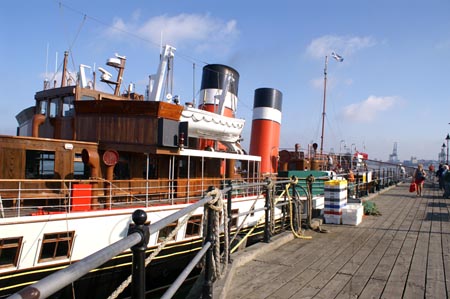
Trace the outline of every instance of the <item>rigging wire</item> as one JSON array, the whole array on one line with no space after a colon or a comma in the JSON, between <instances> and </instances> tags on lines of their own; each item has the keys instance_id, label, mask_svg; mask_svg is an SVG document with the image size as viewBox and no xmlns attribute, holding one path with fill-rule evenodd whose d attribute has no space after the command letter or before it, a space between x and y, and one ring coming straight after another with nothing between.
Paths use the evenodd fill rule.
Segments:
<instances>
[{"instance_id":1,"label":"rigging wire","mask_svg":"<svg viewBox=\"0 0 450 299\"><path fill-rule=\"evenodd\" d=\"M86 20L88 19L101 25L107 28L110 28L134 38L149 44L156 48L161 49L161 45L139 35L134 33L115 26L113 26L104 21L99 18L89 15L67 4L62 1L57 1L61 11L63 7L68 10L74 13L82 15L83 17L82 23L80 25L74 39L70 45L70 56L72 53L71 49L72 49ZM187 55L181 52L177 51L177 56L183 60L193 64L193 72L194 76L193 83L194 89L195 87L195 66L197 62L206 66L210 63L197 58L190 55ZM246 103L239 100L238 98L239 103L240 103L247 109L252 110ZM194 97L193 99L195 103L195 89L193 91ZM71 55L73 65L75 65L74 61ZM210 71L220 73L214 70L210 70Z\"/></svg>"},{"instance_id":2,"label":"rigging wire","mask_svg":"<svg viewBox=\"0 0 450 299\"><path fill-rule=\"evenodd\" d=\"M83 15L87 19L89 19L106 27L111 28L115 30L123 33L129 36L150 44L154 47L160 49L161 45L143 37L139 35L123 29L116 26L113 26L104 21L99 18L91 16L62 2L63 1L58 1L59 5L75 13ZM205 65L210 64L207 62L189 55L184 54L178 52L177 56L184 59L189 62L197 62L201 63Z\"/></svg>"}]
</instances>

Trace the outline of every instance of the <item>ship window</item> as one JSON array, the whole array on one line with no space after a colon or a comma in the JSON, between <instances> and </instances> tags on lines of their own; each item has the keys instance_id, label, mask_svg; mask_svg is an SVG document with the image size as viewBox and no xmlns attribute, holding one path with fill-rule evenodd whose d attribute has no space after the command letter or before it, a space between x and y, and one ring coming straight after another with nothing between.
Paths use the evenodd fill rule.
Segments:
<instances>
[{"instance_id":1,"label":"ship window","mask_svg":"<svg viewBox=\"0 0 450 299\"><path fill-rule=\"evenodd\" d=\"M74 107L73 103L74 97L72 96L67 96L69 97L64 97L63 102L63 116L73 116L74 114Z\"/></svg>"},{"instance_id":2,"label":"ship window","mask_svg":"<svg viewBox=\"0 0 450 299\"><path fill-rule=\"evenodd\" d=\"M17 266L19 254L22 242L22 237L17 237L13 238L8 238L0 239L0 268L5 267L13 266Z\"/></svg>"},{"instance_id":3,"label":"ship window","mask_svg":"<svg viewBox=\"0 0 450 299\"><path fill-rule=\"evenodd\" d=\"M114 169L114 179L119 180L126 180L130 179L130 173L128 163L123 161L119 161L115 166Z\"/></svg>"},{"instance_id":4,"label":"ship window","mask_svg":"<svg viewBox=\"0 0 450 299\"><path fill-rule=\"evenodd\" d=\"M235 228L237 227L238 219L239 210L237 209L232 209L231 214L231 221L230 226L231 228Z\"/></svg>"},{"instance_id":5,"label":"ship window","mask_svg":"<svg viewBox=\"0 0 450 299\"><path fill-rule=\"evenodd\" d=\"M58 116L58 109L59 99L52 99L50 103L50 108L49 117L54 117Z\"/></svg>"},{"instance_id":6,"label":"ship window","mask_svg":"<svg viewBox=\"0 0 450 299\"><path fill-rule=\"evenodd\" d=\"M80 99L80 100L85 101L92 101L96 100L96 98L91 96L83 95L82 95Z\"/></svg>"},{"instance_id":7,"label":"ship window","mask_svg":"<svg viewBox=\"0 0 450 299\"><path fill-rule=\"evenodd\" d=\"M70 257L70 254L74 236L74 230L69 232L64 232L45 234L43 239L42 244L41 252L39 258L39 262L50 261L56 259L64 259Z\"/></svg>"},{"instance_id":8,"label":"ship window","mask_svg":"<svg viewBox=\"0 0 450 299\"><path fill-rule=\"evenodd\" d=\"M55 174L55 169L54 171L55 163L55 153L50 151L46 151L26 150L26 165L25 172L26 170L25 177L27 179L34 179L53 178Z\"/></svg>"},{"instance_id":9,"label":"ship window","mask_svg":"<svg viewBox=\"0 0 450 299\"><path fill-rule=\"evenodd\" d=\"M40 101L39 104L39 113L45 115L46 115L47 109L47 103L48 105L47 101Z\"/></svg>"},{"instance_id":10,"label":"ship window","mask_svg":"<svg viewBox=\"0 0 450 299\"><path fill-rule=\"evenodd\" d=\"M187 237L191 237L200 235L202 223L202 215L195 215L191 217L190 218L187 223L186 233L185 236Z\"/></svg>"},{"instance_id":11,"label":"ship window","mask_svg":"<svg viewBox=\"0 0 450 299\"><path fill-rule=\"evenodd\" d=\"M90 171L90 167L82 162L82 157L81 153L75 153L74 162L74 179L88 179L89 177Z\"/></svg>"},{"instance_id":12,"label":"ship window","mask_svg":"<svg viewBox=\"0 0 450 299\"><path fill-rule=\"evenodd\" d=\"M172 223L163 228L159 231L158 238L158 243L159 243L163 242L176 227L178 223L177 221L176 221ZM175 240L176 236L172 239Z\"/></svg>"},{"instance_id":13,"label":"ship window","mask_svg":"<svg viewBox=\"0 0 450 299\"><path fill-rule=\"evenodd\" d=\"M147 177L147 173L149 179L158 179L158 159L155 157L150 155L148 159L149 159L148 168L148 173L147 172L147 162L146 160L143 169L143 178L146 179Z\"/></svg>"}]
</instances>

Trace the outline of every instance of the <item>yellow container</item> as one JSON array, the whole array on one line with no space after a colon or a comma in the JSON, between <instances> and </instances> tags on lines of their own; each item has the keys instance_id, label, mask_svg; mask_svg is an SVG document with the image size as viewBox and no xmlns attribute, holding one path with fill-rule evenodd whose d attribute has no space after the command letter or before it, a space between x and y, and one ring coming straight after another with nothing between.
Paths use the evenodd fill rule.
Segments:
<instances>
[{"instance_id":1,"label":"yellow container","mask_svg":"<svg viewBox=\"0 0 450 299\"><path fill-rule=\"evenodd\" d=\"M324 182L325 188L328 187L334 187L343 188L347 187L347 180L329 180Z\"/></svg>"}]
</instances>

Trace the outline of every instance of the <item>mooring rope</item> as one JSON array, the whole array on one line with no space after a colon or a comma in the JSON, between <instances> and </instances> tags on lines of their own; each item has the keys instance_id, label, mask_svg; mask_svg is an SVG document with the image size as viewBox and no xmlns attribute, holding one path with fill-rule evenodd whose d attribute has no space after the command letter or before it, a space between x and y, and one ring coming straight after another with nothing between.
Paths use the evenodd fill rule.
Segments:
<instances>
[{"instance_id":1,"label":"mooring rope","mask_svg":"<svg viewBox=\"0 0 450 299\"><path fill-rule=\"evenodd\" d=\"M226 205L224 204L222 192L218 189L214 189L208 193L211 197L215 198L207 204L207 208L212 210L214 214L213 217L214 221L213 226L213 232L215 240L214 244L212 265L213 269L213 281L221 278L225 272L228 264L228 254L224 254L223 261L220 251L220 237L221 233L220 226L220 214L222 213L223 217L224 235L224 253L228 252L229 246L228 223L228 217ZM206 232L207 223L208 217L208 211L209 210L205 209L204 214L204 232ZM206 238L206 234L204 234L204 243Z\"/></svg>"},{"instance_id":2,"label":"mooring rope","mask_svg":"<svg viewBox=\"0 0 450 299\"><path fill-rule=\"evenodd\" d=\"M185 225L194 212L193 210L192 212L188 213L184 219L182 220L184 221L179 222L175 229L170 233L164 241L160 243L153 253L148 257L146 258L145 263L145 268L151 262L154 257L158 255L160 251L164 248L169 241L171 241L178 232L181 227ZM107 298L110 299L114 299L118 297L125 289L130 284L132 279L132 275L130 275L127 279L123 281L121 285Z\"/></svg>"}]
</instances>

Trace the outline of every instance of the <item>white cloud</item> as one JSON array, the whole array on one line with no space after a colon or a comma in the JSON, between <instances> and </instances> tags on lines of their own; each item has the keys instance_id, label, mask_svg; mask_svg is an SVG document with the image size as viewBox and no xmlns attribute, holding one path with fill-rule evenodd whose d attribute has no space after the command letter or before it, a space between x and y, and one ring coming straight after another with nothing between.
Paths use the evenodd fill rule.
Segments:
<instances>
[{"instance_id":1,"label":"white cloud","mask_svg":"<svg viewBox=\"0 0 450 299\"><path fill-rule=\"evenodd\" d=\"M378 113L387 110L391 108L398 102L398 98L389 96L383 97L377 97L372 95L365 100L359 103L349 105L343 108L343 113L345 118L358 122L371 122L377 117Z\"/></svg>"},{"instance_id":2,"label":"white cloud","mask_svg":"<svg viewBox=\"0 0 450 299\"><path fill-rule=\"evenodd\" d=\"M345 58L345 57L354 53L362 49L374 46L376 43L375 39L369 36L364 37L350 36L346 36L326 35L321 37L314 39L308 46L306 51L308 55L314 58L322 58L327 55L331 55L331 52L335 51L339 54Z\"/></svg>"},{"instance_id":3,"label":"white cloud","mask_svg":"<svg viewBox=\"0 0 450 299\"><path fill-rule=\"evenodd\" d=\"M129 23L120 18L116 18L113 23L113 27L107 30L107 35L114 39L123 38L130 34L136 35L159 46L162 37L163 44L170 44L176 47L185 46L193 46L197 51L216 50L226 51L231 44L232 44L239 34L236 20L225 21L214 18L207 14L202 15L196 14L181 14L174 16L163 15L154 17L142 22L139 21L139 12L136 12L132 17Z\"/></svg>"}]
</instances>

